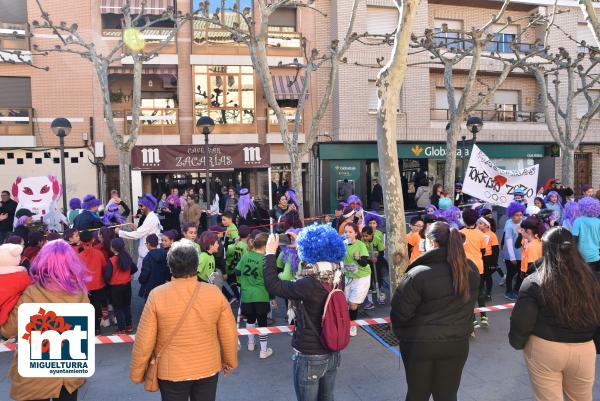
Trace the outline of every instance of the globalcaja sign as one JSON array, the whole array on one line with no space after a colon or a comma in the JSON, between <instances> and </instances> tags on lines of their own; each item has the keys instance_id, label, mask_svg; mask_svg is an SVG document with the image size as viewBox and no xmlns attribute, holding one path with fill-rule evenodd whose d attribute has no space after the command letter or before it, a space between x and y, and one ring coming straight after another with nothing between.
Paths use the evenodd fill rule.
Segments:
<instances>
[{"instance_id":1,"label":"globalcaja sign","mask_svg":"<svg viewBox=\"0 0 600 401\"><path fill-rule=\"evenodd\" d=\"M270 149L268 145L250 144L242 144L240 145L210 145L208 155L205 154L205 149L203 145L169 145L147 146L135 146L132 151L132 169L146 171L185 171L202 170L206 168L206 163L208 159L209 167L214 170L225 169L268 168L270 164Z\"/></svg>"}]
</instances>

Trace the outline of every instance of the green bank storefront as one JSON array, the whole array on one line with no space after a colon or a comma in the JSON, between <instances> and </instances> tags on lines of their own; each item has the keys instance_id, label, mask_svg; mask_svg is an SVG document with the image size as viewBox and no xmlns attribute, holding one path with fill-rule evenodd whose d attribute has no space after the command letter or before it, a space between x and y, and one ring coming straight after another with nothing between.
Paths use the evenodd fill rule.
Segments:
<instances>
[{"instance_id":1,"label":"green bank storefront","mask_svg":"<svg viewBox=\"0 0 600 401\"><path fill-rule=\"evenodd\" d=\"M377 147L376 143L326 143L319 145L318 157L320 161L321 203L324 211L332 211L342 198L346 188L349 187L365 201L370 203L370 196L373 180L379 178L379 169ZM414 143L398 143L399 166L401 174L409 183L407 200L409 207L414 194L414 181L416 177L425 175L432 178L434 182L443 182L446 152L445 143ZM554 161L550 154L550 144L500 144L478 143L479 147L499 166L506 169L517 169L540 163L539 183L544 183L554 175ZM467 164L472 146L459 144L457 151L457 180L461 177L463 161Z\"/></svg>"}]
</instances>

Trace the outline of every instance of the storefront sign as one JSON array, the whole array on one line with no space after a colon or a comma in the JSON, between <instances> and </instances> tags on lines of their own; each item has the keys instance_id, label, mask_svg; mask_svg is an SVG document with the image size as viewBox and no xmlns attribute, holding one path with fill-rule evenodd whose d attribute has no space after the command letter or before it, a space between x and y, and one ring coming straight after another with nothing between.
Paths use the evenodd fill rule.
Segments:
<instances>
[{"instance_id":1,"label":"storefront sign","mask_svg":"<svg viewBox=\"0 0 600 401\"><path fill-rule=\"evenodd\" d=\"M164 146L135 146L132 151L132 169L146 171L189 171L205 169L206 163L205 150L203 145L168 145ZM270 152L269 145L247 144L239 145L209 145L209 167L214 170L227 169L266 168L270 167Z\"/></svg>"},{"instance_id":2,"label":"storefront sign","mask_svg":"<svg viewBox=\"0 0 600 401\"><path fill-rule=\"evenodd\" d=\"M471 155L463 184L463 192L482 200L500 206L507 207L514 198L514 191L518 189L522 189L527 199L532 203L536 193L536 188L539 171L539 164L534 166L519 170L504 170L497 167L481 149L474 145L472 155Z\"/></svg>"}]
</instances>

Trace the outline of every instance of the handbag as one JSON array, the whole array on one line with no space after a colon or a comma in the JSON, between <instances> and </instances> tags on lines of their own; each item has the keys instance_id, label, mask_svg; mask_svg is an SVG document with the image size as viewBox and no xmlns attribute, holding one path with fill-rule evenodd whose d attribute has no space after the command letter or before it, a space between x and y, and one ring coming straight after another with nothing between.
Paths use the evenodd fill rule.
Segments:
<instances>
[{"instance_id":1,"label":"handbag","mask_svg":"<svg viewBox=\"0 0 600 401\"><path fill-rule=\"evenodd\" d=\"M201 283L198 283L193 293L184 313L179 320L174 330L168 338L167 343L163 346L159 352L153 353L145 372L144 379L144 390L150 392L155 392L159 390L158 379L158 362L161 355L170 344L175 335L180 329L194 302L197 296Z\"/></svg>"}]
</instances>

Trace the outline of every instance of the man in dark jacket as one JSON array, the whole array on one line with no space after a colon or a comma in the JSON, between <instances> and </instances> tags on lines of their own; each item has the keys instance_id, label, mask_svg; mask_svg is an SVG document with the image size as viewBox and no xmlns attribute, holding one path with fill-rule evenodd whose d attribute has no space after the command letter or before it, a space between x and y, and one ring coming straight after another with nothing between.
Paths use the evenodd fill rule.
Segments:
<instances>
[{"instance_id":1,"label":"man in dark jacket","mask_svg":"<svg viewBox=\"0 0 600 401\"><path fill-rule=\"evenodd\" d=\"M382 187L379 183L377 179L374 179L373 182L374 183L371 194L370 198L371 200L371 208L376 211L380 209L380 208L383 204L383 194Z\"/></svg>"},{"instance_id":2,"label":"man in dark jacket","mask_svg":"<svg viewBox=\"0 0 600 401\"><path fill-rule=\"evenodd\" d=\"M82 204L83 211L75 218L73 227L77 229L80 233L80 238L82 242L87 243L91 242L93 238L93 231L89 230L100 228L104 226L103 222L97 214L98 208L102 202L93 195L89 194L84 197Z\"/></svg>"},{"instance_id":3,"label":"man in dark jacket","mask_svg":"<svg viewBox=\"0 0 600 401\"><path fill-rule=\"evenodd\" d=\"M151 234L146 237L146 246L149 251L143 260L140 275L138 280L141 285L138 295L146 299L152 289L169 281L170 281L171 275L170 270L167 264L167 252L163 249L158 247L158 238L156 234Z\"/></svg>"},{"instance_id":4,"label":"man in dark jacket","mask_svg":"<svg viewBox=\"0 0 600 401\"><path fill-rule=\"evenodd\" d=\"M0 211L0 244L4 243L4 241L9 235L13 231L14 221L17 204L11 197L10 192L5 190L1 192Z\"/></svg>"},{"instance_id":5,"label":"man in dark jacket","mask_svg":"<svg viewBox=\"0 0 600 401\"><path fill-rule=\"evenodd\" d=\"M298 400L333 399L335 375L340 364L340 352L332 352L323 346L320 339L322 318L329 291L322 284L335 285L341 278L341 271L338 263L343 259L345 248L342 240L330 225L313 225L302 230L297 240L297 246L303 256L303 261L311 264L299 272L299 279L295 281L281 281L278 277L276 262L276 254L279 244L279 236L271 235L266 247L264 279L267 289L271 295L278 296L291 300L296 317L296 328L292 341L292 346L295 350L294 361L294 386Z\"/></svg>"}]
</instances>

